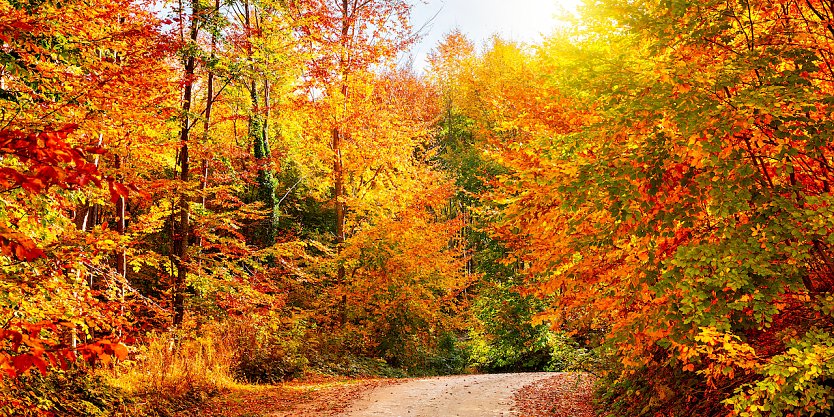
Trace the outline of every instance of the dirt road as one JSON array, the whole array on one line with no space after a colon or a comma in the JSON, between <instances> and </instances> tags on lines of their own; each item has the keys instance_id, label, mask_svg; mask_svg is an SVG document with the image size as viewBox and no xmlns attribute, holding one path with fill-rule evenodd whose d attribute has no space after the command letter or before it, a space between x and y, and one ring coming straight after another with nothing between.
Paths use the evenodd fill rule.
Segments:
<instances>
[{"instance_id":1,"label":"dirt road","mask_svg":"<svg viewBox=\"0 0 834 417\"><path fill-rule=\"evenodd\" d=\"M512 411L514 393L526 385L555 376L553 373L518 373L512 374L466 375L417 379L399 384L376 388L352 404L342 416L347 417L375 417L379 416L400 417L490 417L518 415Z\"/></svg>"}]
</instances>

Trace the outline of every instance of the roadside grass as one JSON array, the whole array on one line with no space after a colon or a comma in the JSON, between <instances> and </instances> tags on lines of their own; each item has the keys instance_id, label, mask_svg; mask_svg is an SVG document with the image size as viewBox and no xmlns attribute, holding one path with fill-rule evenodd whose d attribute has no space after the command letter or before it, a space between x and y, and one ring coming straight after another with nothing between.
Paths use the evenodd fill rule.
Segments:
<instances>
[{"instance_id":1,"label":"roadside grass","mask_svg":"<svg viewBox=\"0 0 834 417\"><path fill-rule=\"evenodd\" d=\"M184 410L195 407L221 392L239 388L243 386L232 377L233 352L216 342L217 338L211 334L207 336L185 339L177 341L167 334L161 334L150 337L132 353L131 360L120 363L117 368L107 373L109 385L121 391L129 401L123 409L116 413L117 416L158 417L171 417Z\"/></svg>"},{"instance_id":2,"label":"roadside grass","mask_svg":"<svg viewBox=\"0 0 834 417\"><path fill-rule=\"evenodd\" d=\"M326 416L338 412L365 389L393 382L381 378L401 375L382 362L350 356L319 358L318 369L312 367L293 373L295 380L288 382L250 381L239 374L243 355L252 358L253 352L273 347L273 344L260 345L247 338L247 328L217 326L203 328L199 336L179 337L170 333L149 334L132 349L129 359L97 372L124 400L112 414L117 417L167 417L200 416L247 417L283 415L302 416ZM253 363L253 369L272 369L269 364ZM258 361L268 361L271 356L257 356ZM282 374L275 377L286 377L290 376Z\"/></svg>"},{"instance_id":3,"label":"roadside grass","mask_svg":"<svg viewBox=\"0 0 834 417\"><path fill-rule=\"evenodd\" d=\"M177 417L285 417L293 416L304 417L337 415L345 410L351 401L359 397L366 391L382 385L396 383L396 380L382 379L352 379L312 375L306 380L289 382L273 385L241 385L228 389L197 407L177 413Z\"/></svg>"}]
</instances>

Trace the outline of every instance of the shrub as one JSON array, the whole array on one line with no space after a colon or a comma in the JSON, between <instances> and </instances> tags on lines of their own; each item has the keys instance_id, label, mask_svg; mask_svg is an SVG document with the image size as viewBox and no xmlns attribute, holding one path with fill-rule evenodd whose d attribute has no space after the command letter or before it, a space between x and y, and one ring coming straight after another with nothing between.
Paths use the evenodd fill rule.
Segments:
<instances>
[{"instance_id":1,"label":"shrub","mask_svg":"<svg viewBox=\"0 0 834 417\"><path fill-rule=\"evenodd\" d=\"M471 355L471 350L466 340L463 340L451 332L445 332L439 339L436 351L431 356L428 361L428 371L432 374L448 375L464 373L469 363Z\"/></svg>"},{"instance_id":2,"label":"shrub","mask_svg":"<svg viewBox=\"0 0 834 417\"><path fill-rule=\"evenodd\" d=\"M222 327L203 329L201 336L178 339L169 334L159 334L146 338L146 344L137 348L132 360L121 363L118 370L119 375L109 382L136 399L136 404L126 411L124 415L167 416L201 403L225 388L230 388L236 385L231 372L233 353L226 344L221 343L220 331Z\"/></svg>"},{"instance_id":3,"label":"shrub","mask_svg":"<svg viewBox=\"0 0 834 417\"><path fill-rule=\"evenodd\" d=\"M123 391L109 385L100 375L90 372L90 369L75 365L66 370L53 369L45 376L36 371L21 376L16 379L5 378L0 385L0 415L21 417L54 415L70 417L107 416L113 411L126 405L127 401Z\"/></svg>"},{"instance_id":4,"label":"shrub","mask_svg":"<svg viewBox=\"0 0 834 417\"><path fill-rule=\"evenodd\" d=\"M302 319L288 321L272 315L247 319L237 319L228 325L228 333L234 353L231 372L238 380L254 383L275 383L302 375L308 368L310 357L315 355L317 343L311 336L311 327Z\"/></svg>"}]
</instances>

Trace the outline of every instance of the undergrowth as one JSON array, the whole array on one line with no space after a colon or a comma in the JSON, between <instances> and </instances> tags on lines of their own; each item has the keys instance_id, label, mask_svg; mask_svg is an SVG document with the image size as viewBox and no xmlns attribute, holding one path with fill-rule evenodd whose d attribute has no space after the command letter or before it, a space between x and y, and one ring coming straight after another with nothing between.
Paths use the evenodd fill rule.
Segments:
<instances>
[{"instance_id":1,"label":"undergrowth","mask_svg":"<svg viewBox=\"0 0 834 417\"><path fill-rule=\"evenodd\" d=\"M68 370L52 369L45 376L36 371L32 371L15 379L5 378L0 383L0 416L32 417L37 416L87 417L109 416L116 410L125 410L130 403L122 390L111 385L98 373L92 373L78 365L72 365Z\"/></svg>"},{"instance_id":2,"label":"undergrowth","mask_svg":"<svg viewBox=\"0 0 834 417\"><path fill-rule=\"evenodd\" d=\"M122 391L134 401L119 415L130 416L167 417L186 409L196 406L225 389L230 389L239 385L232 376L234 352L223 342L219 328L206 330L198 337L183 339L178 339L168 334L151 335L143 346L138 347L131 360L120 363L116 378L110 378L109 383L114 387Z\"/></svg>"}]
</instances>

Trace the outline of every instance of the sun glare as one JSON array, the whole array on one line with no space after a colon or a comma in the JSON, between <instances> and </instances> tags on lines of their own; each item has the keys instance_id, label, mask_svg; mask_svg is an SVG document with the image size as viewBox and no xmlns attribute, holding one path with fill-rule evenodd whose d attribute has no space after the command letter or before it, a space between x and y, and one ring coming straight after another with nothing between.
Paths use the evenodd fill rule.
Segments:
<instances>
[{"instance_id":1,"label":"sun glare","mask_svg":"<svg viewBox=\"0 0 834 417\"><path fill-rule=\"evenodd\" d=\"M479 46L483 45L492 35L498 35L506 39L529 43L536 43L556 28L560 21L559 17L569 13L574 13L580 0L423 0L416 2L413 10L412 21L414 26L423 36L420 42L413 48L414 67L419 70L424 69L426 56L449 31L458 28Z\"/></svg>"}]
</instances>

